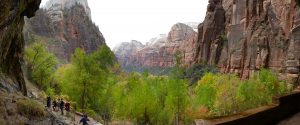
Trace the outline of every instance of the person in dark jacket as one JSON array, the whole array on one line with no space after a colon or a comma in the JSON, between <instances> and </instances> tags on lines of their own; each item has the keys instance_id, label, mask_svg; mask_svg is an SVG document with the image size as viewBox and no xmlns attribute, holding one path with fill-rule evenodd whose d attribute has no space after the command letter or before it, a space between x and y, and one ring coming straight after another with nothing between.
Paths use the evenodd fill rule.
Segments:
<instances>
[{"instance_id":1,"label":"person in dark jacket","mask_svg":"<svg viewBox=\"0 0 300 125\"><path fill-rule=\"evenodd\" d=\"M88 125L88 121L90 121L87 116L88 115L83 115L83 116L80 121L79 124L82 123L82 125Z\"/></svg>"},{"instance_id":2,"label":"person in dark jacket","mask_svg":"<svg viewBox=\"0 0 300 125\"><path fill-rule=\"evenodd\" d=\"M55 99L53 102L53 111L56 111L57 105L57 103Z\"/></svg>"},{"instance_id":3,"label":"person in dark jacket","mask_svg":"<svg viewBox=\"0 0 300 125\"><path fill-rule=\"evenodd\" d=\"M57 102L57 105L58 109L62 109L60 107L61 99L59 98Z\"/></svg>"},{"instance_id":4,"label":"person in dark jacket","mask_svg":"<svg viewBox=\"0 0 300 125\"><path fill-rule=\"evenodd\" d=\"M63 110L64 112L64 107L65 103L64 103L63 99L62 98L60 102L60 106L59 106L61 111L61 115L64 115Z\"/></svg>"},{"instance_id":5,"label":"person in dark jacket","mask_svg":"<svg viewBox=\"0 0 300 125\"><path fill-rule=\"evenodd\" d=\"M51 97L49 95L47 98L47 108L51 108Z\"/></svg>"}]
</instances>

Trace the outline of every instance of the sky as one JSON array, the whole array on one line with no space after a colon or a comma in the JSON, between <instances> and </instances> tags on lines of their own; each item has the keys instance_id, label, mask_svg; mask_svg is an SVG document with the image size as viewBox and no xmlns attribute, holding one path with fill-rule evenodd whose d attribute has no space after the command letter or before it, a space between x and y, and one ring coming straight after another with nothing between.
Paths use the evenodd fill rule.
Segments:
<instances>
[{"instance_id":1,"label":"sky","mask_svg":"<svg viewBox=\"0 0 300 125\"><path fill-rule=\"evenodd\" d=\"M157 36L160 34L168 34L168 33L173 25L179 22L202 22L204 19L208 2L208 0L88 0L88 3L91 10L92 18L93 22L97 25L104 36L106 40L107 45L112 49L119 43L124 42L128 42L132 40L136 40L144 43L148 42L152 38ZM49 0L42 0L42 5L43 5Z\"/></svg>"}]
</instances>

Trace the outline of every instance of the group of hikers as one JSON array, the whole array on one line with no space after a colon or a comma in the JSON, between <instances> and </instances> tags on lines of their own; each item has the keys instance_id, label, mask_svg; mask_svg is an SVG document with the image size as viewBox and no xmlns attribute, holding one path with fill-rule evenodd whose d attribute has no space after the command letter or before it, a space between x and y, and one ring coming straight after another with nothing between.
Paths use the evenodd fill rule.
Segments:
<instances>
[{"instance_id":1,"label":"group of hikers","mask_svg":"<svg viewBox=\"0 0 300 125\"><path fill-rule=\"evenodd\" d=\"M51 105L52 105L52 109L53 111L57 111L59 110L61 111L61 115L64 115L64 111L65 109L68 115L71 109L71 107L70 102L64 102L64 100L63 99L53 100L53 101L52 103L51 98L49 95L47 98L47 108L51 109ZM83 115L80 121L78 122L81 123L84 125L88 125L89 120L90 121L87 116L88 115Z\"/></svg>"},{"instance_id":2,"label":"group of hikers","mask_svg":"<svg viewBox=\"0 0 300 125\"><path fill-rule=\"evenodd\" d=\"M50 108L51 108L51 104L52 106L53 111L57 111L60 110L62 115L64 115L64 111L65 109L68 114L70 111L70 103L68 102L64 102L64 101L63 99L53 100L53 102L51 102L51 98L49 95L47 98L47 107Z\"/></svg>"}]
</instances>

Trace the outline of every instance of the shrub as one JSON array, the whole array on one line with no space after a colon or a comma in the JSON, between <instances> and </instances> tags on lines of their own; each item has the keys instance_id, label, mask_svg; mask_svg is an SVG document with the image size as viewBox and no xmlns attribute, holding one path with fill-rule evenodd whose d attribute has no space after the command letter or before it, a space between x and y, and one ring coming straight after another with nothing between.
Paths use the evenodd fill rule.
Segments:
<instances>
[{"instance_id":1,"label":"shrub","mask_svg":"<svg viewBox=\"0 0 300 125\"><path fill-rule=\"evenodd\" d=\"M213 109L210 113L215 116L222 116L227 115L238 112L239 108L239 104L237 98L237 91L241 82L241 80L235 75L221 75L217 82L216 87L215 101L214 102Z\"/></svg>"},{"instance_id":2,"label":"shrub","mask_svg":"<svg viewBox=\"0 0 300 125\"><path fill-rule=\"evenodd\" d=\"M188 84L193 85L198 81L207 73L211 73L216 74L218 71L218 69L214 66L209 65L205 64L196 64L191 67L186 69L185 70L183 76L179 76L189 80L190 83Z\"/></svg>"},{"instance_id":3,"label":"shrub","mask_svg":"<svg viewBox=\"0 0 300 125\"><path fill-rule=\"evenodd\" d=\"M263 87L266 87L266 91L267 93L272 95L279 94L279 88L280 90L279 86L280 88L279 83L279 81L276 75L270 71L265 69L262 69L259 73L259 75L258 75L260 83L261 83L265 86Z\"/></svg>"},{"instance_id":4,"label":"shrub","mask_svg":"<svg viewBox=\"0 0 300 125\"><path fill-rule=\"evenodd\" d=\"M35 118L41 118L46 116L46 112L44 110L43 106L42 106L36 102L31 100L25 99L23 100L18 100L17 103L17 109L19 114L24 115L28 118L30 119Z\"/></svg>"},{"instance_id":5,"label":"shrub","mask_svg":"<svg viewBox=\"0 0 300 125\"><path fill-rule=\"evenodd\" d=\"M239 86L237 96L238 101L240 104L240 110L244 110L257 107L262 105L266 105L272 103L272 95L266 93L265 86L259 82L260 81L254 78L250 78L249 80L245 81Z\"/></svg>"},{"instance_id":6,"label":"shrub","mask_svg":"<svg viewBox=\"0 0 300 125\"><path fill-rule=\"evenodd\" d=\"M55 95L55 90L54 89L49 87L49 88L46 89L46 94L53 98Z\"/></svg>"},{"instance_id":7,"label":"shrub","mask_svg":"<svg viewBox=\"0 0 300 125\"><path fill-rule=\"evenodd\" d=\"M214 75L211 73L206 73L203 78L199 81L197 86L196 89L196 98L195 102L197 105L201 105L206 107L210 109L210 111L213 107L214 101L215 101L216 91L216 84L219 78L219 75Z\"/></svg>"},{"instance_id":8,"label":"shrub","mask_svg":"<svg viewBox=\"0 0 300 125\"><path fill-rule=\"evenodd\" d=\"M270 104L272 103L272 99L274 96L278 96L282 94L287 93L291 90L292 87L285 83L280 81L275 74L268 70L263 69L248 80L241 80L235 75L226 75L207 73L204 76L198 83L196 87L196 96L195 100L196 106L203 106L209 109L210 117L223 116L234 114L248 109Z\"/></svg>"},{"instance_id":9,"label":"shrub","mask_svg":"<svg viewBox=\"0 0 300 125\"><path fill-rule=\"evenodd\" d=\"M101 121L102 120L100 115L97 114L94 110L88 109L87 108L86 113L88 116L89 117L90 117L98 121Z\"/></svg>"}]
</instances>

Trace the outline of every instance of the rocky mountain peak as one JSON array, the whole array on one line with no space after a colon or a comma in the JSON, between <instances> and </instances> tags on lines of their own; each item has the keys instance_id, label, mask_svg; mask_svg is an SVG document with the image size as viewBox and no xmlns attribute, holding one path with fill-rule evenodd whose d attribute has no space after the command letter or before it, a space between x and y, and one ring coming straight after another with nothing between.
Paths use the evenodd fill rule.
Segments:
<instances>
[{"instance_id":1,"label":"rocky mountain peak","mask_svg":"<svg viewBox=\"0 0 300 125\"><path fill-rule=\"evenodd\" d=\"M172 43L177 43L185 41L186 38L190 36L187 35L190 35L194 33L196 33L193 28L187 25L187 24L182 23L178 23L174 25L173 26L171 29L171 30L168 35L167 42Z\"/></svg>"},{"instance_id":2,"label":"rocky mountain peak","mask_svg":"<svg viewBox=\"0 0 300 125\"><path fill-rule=\"evenodd\" d=\"M24 34L25 32L25 40L33 36L38 36L44 39L45 43L49 51L54 53L58 58L63 60L68 61L76 48L80 48L84 50L88 53L91 53L98 49L101 45L105 44L105 40L102 34L99 29L91 19L90 14L90 10L88 6L87 0L51 0L46 4L45 9L41 9L37 11L36 16L30 19L26 20Z\"/></svg>"},{"instance_id":3,"label":"rocky mountain peak","mask_svg":"<svg viewBox=\"0 0 300 125\"><path fill-rule=\"evenodd\" d=\"M54 21L58 21L62 20L64 10L67 9L69 9L75 5L82 5L84 8L85 12L91 20L91 11L88 5L88 1L86 0L49 0L44 7L48 12L51 16L51 19Z\"/></svg>"},{"instance_id":4,"label":"rocky mountain peak","mask_svg":"<svg viewBox=\"0 0 300 125\"><path fill-rule=\"evenodd\" d=\"M119 51L134 50L132 49L137 50L142 48L146 45L144 45L140 42L136 40L132 40L131 42L124 42L120 43L116 46L113 48L114 53L115 52Z\"/></svg>"},{"instance_id":5,"label":"rocky mountain peak","mask_svg":"<svg viewBox=\"0 0 300 125\"><path fill-rule=\"evenodd\" d=\"M193 28L195 32L196 31L197 33L198 29L198 25L201 23L197 22L187 22L183 23Z\"/></svg>"},{"instance_id":6,"label":"rocky mountain peak","mask_svg":"<svg viewBox=\"0 0 300 125\"><path fill-rule=\"evenodd\" d=\"M150 41L146 43L146 46L151 47L158 47L163 46L166 41L167 35L165 34L159 34L158 36L153 38L149 40Z\"/></svg>"}]
</instances>

